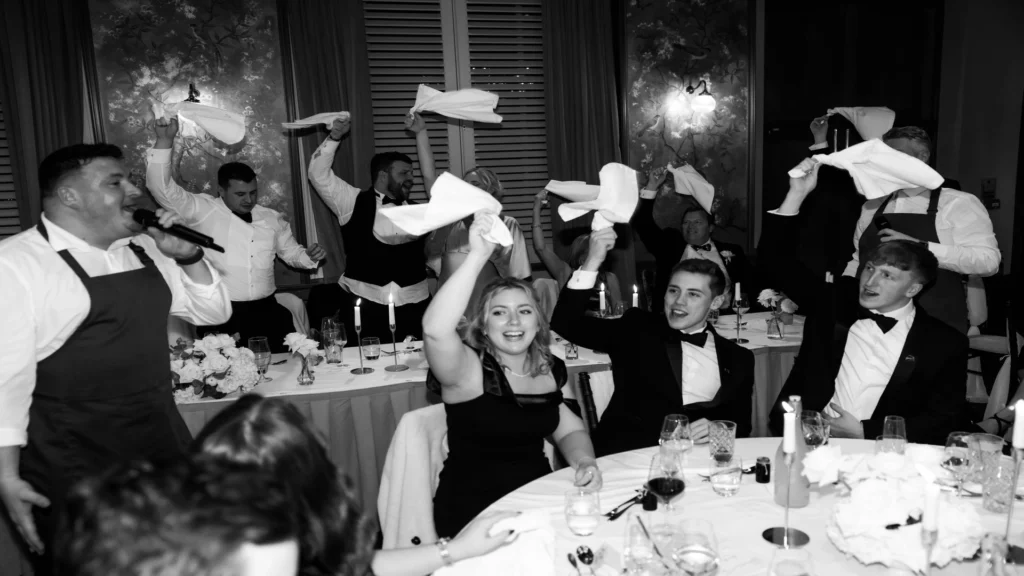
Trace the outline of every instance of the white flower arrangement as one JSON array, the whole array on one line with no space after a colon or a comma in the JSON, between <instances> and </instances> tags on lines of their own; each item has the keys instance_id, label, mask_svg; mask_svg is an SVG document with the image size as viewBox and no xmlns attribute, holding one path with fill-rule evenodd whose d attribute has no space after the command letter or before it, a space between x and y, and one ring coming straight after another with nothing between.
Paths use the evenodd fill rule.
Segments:
<instances>
[{"instance_id":1,"label":"white flower arrangement","mask_svg":"<svg viewBox=\"0 0 1024 576\"><path fill-rule=\"evenodd\" d=\"M298 332L293 332L286 336L284 342L289 349L291 353L300 355L304 358L309 358L311 355L315 357L322 355L323 351L319 350L319 343L303 334Z\"/></svg>"},{"instance_id":2,"label":"white flower arrangement","mask_svg":"<svg viewBox=\"0 0 1024 576\"><path fill-rule=\"evenodd\" d=\"M176 345L170 348L170 360L173 392L176 402L185 403L208 397L219 398L236 391L246 392L254 386L258 380L258 372L255 362L255 356L249 349L236 347L235 337L217 333L192 342L180 338Z\"/></svg>"},{"instance_id":3,"label":"white flower arrangement","mask_svg":"<svg viewBox=\"0 0 1024 576\"><path fill-rule=\"evenodd\" d=\"M723 259L726 265L730 264L732 259L736 255L732 251L728 250L724 250L719 252L720 255Z\"/></svg>"},{"instance_id":4,"label":"white flower arrangement","mask_svg":"<svg viewBox=\"0 0 1024 576\"><path fill-rule=\"evenodd\" d=\"M761 291L757 300L763 306L772 310L773 314L777 315L780 313L793 313L799 308L796 304L784 294L769 288Z\"/></svg>"},{"instance_id":5,"label":"white flower arrangement","mask_svg":"<svg viewBox=\"0 0 1024 576\"><path fill-rule=\"evenodd\" d=\"M922 541L921 518L927 484L948 479L949 475L941 466L943 451L937 446L907 445L906 456L891 453L843 455L839 446L821 447L809 453L804 460L804 475L813 483L823 486L839 482L846 496L836 504L826 529L829 538L838 549L865 564L881 563L887 566L905 566L919 573L925 572L927 557ZM941 567L953 561L973 557L985 533L977 510L965 501L953 498L941 501L937 524L937 541L931 557L932 564Z\"/></svg>"}]
</instances>

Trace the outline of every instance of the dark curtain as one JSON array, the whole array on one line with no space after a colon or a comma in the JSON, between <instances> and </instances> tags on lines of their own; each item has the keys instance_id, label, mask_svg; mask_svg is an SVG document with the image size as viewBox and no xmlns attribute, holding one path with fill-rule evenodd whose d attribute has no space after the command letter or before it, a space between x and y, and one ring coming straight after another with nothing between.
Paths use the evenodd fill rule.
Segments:
<instances>
[{"instance_id":1,"label":"dark curtain","mask_svg":"<svg viewBox=\"0 0 1024 576\"><path fill-rule=\"evenodd\" d=\"M362 0L279 0L278 7L288 118L297 119L324 112L351 111L353 126L338 148L334 163L334 171L340 178L362 189L370 187L369 164L374 152L373 123L369 68L364 27L363 4ZM324 280L332 282L343 273L345 262L340 229L335 216L310 185L318 242L329 251L324 267ZM326 130L311 129L296 133L289 141L296 206L302 206L300 195L309 159L327 135ZM304 239L305 229L301 210L296 210L296 233Z\"/></svg>"},{"instance_id":2,"label":"dark curtain","mask_svg":"<svg viewBox=\"0 0 1024 576\"><path fill-rule=\"evenodd\" d=\"M48 154L59 148L85 140L86 108L88 103L94 107L89 116L92 133L87 136L93 140L102 140L102 127L88 7L88 2L77 0L5 0L0 15L0 73L5 123L11 145L11 162L22 228L27 228L37 222L42 207L37 174L38 164Z\"/></svg>"},{"instance_id":3,"label":"dark curtain","mask_svg":"<svg viewBox=\"0 0 1024 576\"><path fill-rule=\"evenodd\" d=\"M593 184L599 183L599 172L606 163L623 161L625 138L621 129L624 87L624 3L619 0L544 0L543 5L545 107L547 131L548 171L551 179L583 181ZM636 282L632 232L625 224L615 227L620 239L610 258L612 269L618 277L624 293ZM589 230L592 217L588 216L566 223L557 214L558 199L553 197L551 206L555 248L563 259L568 259L568 247L574 237Z\"/></svg>"}]
</instances>

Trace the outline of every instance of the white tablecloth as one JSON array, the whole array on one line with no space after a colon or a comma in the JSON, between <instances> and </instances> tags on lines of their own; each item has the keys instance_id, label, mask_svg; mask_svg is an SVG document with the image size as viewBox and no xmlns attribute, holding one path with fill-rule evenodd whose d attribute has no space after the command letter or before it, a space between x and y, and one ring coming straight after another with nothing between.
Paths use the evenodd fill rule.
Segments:
<instances>
[{"instance_id":1,"label":"white tablecloth","mask_svg":"<svg viewBox=\"0 0 1024 576\"><path fill-rule=\"evenodd\" d=\"M773 484L756 484L753 475L744 475L739 493L729 498L717 496L708 483L695 476L709 467L707 446L696 446L689 456L685 495L675 502L677 519L696 518L708 520L714 526L722 562L718 575L765 576L775 548L762 539L761 533L767 528L782 525L784 510L773 501ZM572 488L572 469L563 469L535 481L509 494L491 506L488 510L542 510L550 513L556 534L555 573L560 576L576 575L565 556L584 543L595 551L605 542L621 554L626 524L624 515L613 523L602 517L595 534L589 537L577 537L570 532L564 518L564 493ZM790 511L790 525L809 533L811 540L808 547L817 576L846 574L887 574L884 566L865 566L838 551L825 534L825 526L836 499L834 490L812 488L810 506ZM598 462L603 474L604 486L600 493L602 511L607 511L627 500L645 483L655 447L602 457ZM760 456L774 457L780 438L756 438L737 440L736 453L749 466ZM987 530L1001 533L1005 528L1005 516L982 510L980 498L970 500L977 505ZM832 439L841 445L844 453L873 452L873 441ZM934 570L933 574L977 574L977 563L954 563L941 570ZM1018 544L1024 524L1024 512L1017 510L1011 542ZM655 517L663 517L660 508Z\"/></svg>"}]
</instances>

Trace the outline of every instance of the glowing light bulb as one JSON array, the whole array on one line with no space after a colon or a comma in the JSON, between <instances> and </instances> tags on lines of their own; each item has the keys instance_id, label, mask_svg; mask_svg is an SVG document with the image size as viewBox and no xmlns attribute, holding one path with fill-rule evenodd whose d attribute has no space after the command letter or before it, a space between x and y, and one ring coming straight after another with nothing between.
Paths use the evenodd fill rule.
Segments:
<instances>
[{"instance_id":1,"label":"glowing light bulb","mask_svg":"<svg viewBox=\"0 0 1024 576\"><path fill-rule=\"evenodd\" d=\"M716 102L714 98L709 94L703 94L694 98L691 108L696 112L711 112L715 110Z\"/></svg>"}]
</instances>

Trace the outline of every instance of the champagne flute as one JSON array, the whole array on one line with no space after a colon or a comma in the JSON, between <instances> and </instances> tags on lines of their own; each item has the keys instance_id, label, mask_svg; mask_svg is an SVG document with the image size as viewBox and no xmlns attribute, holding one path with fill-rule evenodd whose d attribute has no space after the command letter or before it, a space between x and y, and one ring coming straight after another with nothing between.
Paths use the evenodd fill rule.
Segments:
<instances>
[{"instance_id":1,"label":"champagne flute","mask_svg":"<svg viewBox=\"0 0 1024 576\"><path fill-rule=\"evenodd\" d=\"M971 468L970 463L970 438L971 434L966 432L952 432L947 438L943 458L942 467L950 471L953 475L957 482L957 496L962 498L963 492L963 486L966 475L970 472Z\"/></svg>"},{"instance_id":2,"label":"champagne flute","mask_svg":"<svg viewBox=\"0 0 1024 576\"><path fill-rule=\"evenodd\" d=\"M720 560L717 550L717 541L712 526L707 520L695 519L687 519L680 524L675 551L673 550L672 557L676 565L686 574L690 576L702 576L714 574L719 566Z\"/></svg>"},{"instance_id":3,"label":"champagne flute","mask_svg":"<svg viewBox=\"0 0 1024 576\"><path fill-rule=\"evenodd\" d=\"M750 342L747 339L741 338L740 333L742 322L742 315L749 311L750 305L749 299L746 293L741 293L738 298L734 301L733 305L737 313L736 328L737 335L734 341L741 344Z\"/></svg>"},{"instance_id":4,"label":"champagne flute","mask_svg":"<svg viewBox=\"0 0 1024 576\"><path fill-rule=\"evenodd\" d=\"M662 451L667 451L677 454L681 458L692 448L693 444L691 433L689 420L687 416L679 414L669 414L664 419L659 442Z\"/></svg>"},{"instance_id":5,"label":"champagne flute","mask_svg":"<svg viewBox=\"0 0 1024 576\"><path fill-rule=\"evenodd\" d=\"M679 453L671 451L659 451L652 458L647 485L647 489L657 497L664 505L666 514L671 515L674 509L671 503L685 491L685 483L683 477L683 470L682 459Z\"/></svg>"},{"instance_id":6,"label":"champagne flute","mask_svg":"<svg viewBox=\"0 0 1024 576\"><path fill-rule=\"evenodd\" d=\"M272 356L267 337L253 337L248 340L248 348L254 353L255 361L259 375L259 379L257 385L264 382L274 380L264 375L270 364Z\"/></svg>"}]
</instances>

